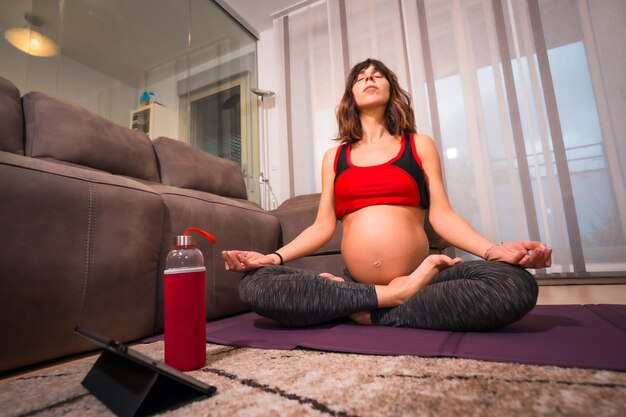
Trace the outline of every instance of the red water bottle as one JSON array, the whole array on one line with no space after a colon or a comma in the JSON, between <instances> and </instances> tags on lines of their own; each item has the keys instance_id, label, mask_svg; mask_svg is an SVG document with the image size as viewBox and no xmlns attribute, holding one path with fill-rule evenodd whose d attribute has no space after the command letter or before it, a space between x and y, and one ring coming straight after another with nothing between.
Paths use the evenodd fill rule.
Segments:
<instances>
[{"instance_id":1,"label":"red water bottle","mask_svg":"<svg viewBox=\"0 0 626 417\"><path fill-rule=\"evenodd\" d=\"M164 337L165 363L181 371L189 371L204 367L206 363L206 316L205 275L206 270L202 253L197 247L196 236L187 234L191 231L198 231L215 243L215 238L200 229L190 228L181 236L176 236L174 248L170 251L166 259L164 299Z\"/></svg>"}]
</instances>

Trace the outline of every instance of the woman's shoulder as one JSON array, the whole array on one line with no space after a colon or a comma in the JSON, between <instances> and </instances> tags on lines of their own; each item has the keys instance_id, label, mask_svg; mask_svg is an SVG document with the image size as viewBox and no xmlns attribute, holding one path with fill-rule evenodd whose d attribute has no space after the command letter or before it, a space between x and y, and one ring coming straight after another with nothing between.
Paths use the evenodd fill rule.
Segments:
<instances>
[{"instance_id":1,"label":"woman's shoulder","mask_svg":"<svg viewBox=\"0 0 626 417\"><path fill-rule=\"evenodd\" d=\"M325 151L323 158L322 166L332 168L334 171L334 168L336 157L338 150L341 146L342 145L338 145L330 148Z\"/></svg>"},{"instance_id":2,"label":"woman's shoulder","mask_svg":"<svg viewBox=\"0 0 626 417\"><path fill-rule=\"evenodd\" d=\"M434 143L434 140L429 136L425 134L417 132L412 134L414 140L416 144L427 142L425 143Z\"/></svg>"},{"instance_id":3,"label":"woman's shoulder","mask_svg":"<svg viewBox=\"0 0 626 417\"><path fill-rule=\"evenodd\" d=\"M415 146L416 150L421 154L421 153L425 152L429 153L435 151L436 153L436 145L432 137L425 134L418 133L413 134L413 139Z\"/></svg>"},{"instance_id":4,"label":"woman's shoulder","mask_svg":"<svg viewBox=\"0 0 626 417\"><path fill-rule=\"evenodd\" d=\"M338 143L334 146L332 146L325 151L328 153L335 153L342 145L343 147L343 143Z\"/></svg>"},{"instance_id":5,"label":"woman's shoulder","mask_svg":"<svg viewBox=\"0 0 626 417\"><path fill-rule=\"evenodd\" d=\"M334 146L329 148L325 151L324 158L330 158L330 157L334 158L338 151L338 149L343 145L341 144Z\"/></svg>"}]
</instances>

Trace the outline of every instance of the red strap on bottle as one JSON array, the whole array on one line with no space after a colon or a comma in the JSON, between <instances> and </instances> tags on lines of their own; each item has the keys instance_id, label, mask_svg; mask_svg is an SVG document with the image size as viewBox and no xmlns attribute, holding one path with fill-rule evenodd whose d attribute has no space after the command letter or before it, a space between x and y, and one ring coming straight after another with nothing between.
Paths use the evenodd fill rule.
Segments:
<instances>
[{"instance_id":1,"label":"red strap on bottle","mask_svg":"<svg viewBox=\"0 0 626 417\"><path fill-rule=\"evenodd\" d=\"M201 229L194 227L190 227L185 231L183 235L187 235L191 232L196 232L200 234L206 238L214 244L216 243L216 239L209 233Z\"/></svg>"}]
</instances>

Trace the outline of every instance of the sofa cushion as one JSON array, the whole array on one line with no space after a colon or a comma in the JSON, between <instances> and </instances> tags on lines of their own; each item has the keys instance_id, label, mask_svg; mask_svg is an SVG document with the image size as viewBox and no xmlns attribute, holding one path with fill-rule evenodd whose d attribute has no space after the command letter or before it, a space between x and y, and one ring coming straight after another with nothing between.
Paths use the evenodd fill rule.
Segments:
<instances>
[{"instance_id":1,"label":"sofa cushion","mask_svg":"<svg viewBox=\"0 0 626 417\"><path fill-rule=\"evenodd\" d=\"M25 155L40 158L51 158L97 169L115 174L158 182L159 178L155 155L149 138L144 134L118 125L79 106L62 101L39 92L30 92L22 98L26 130L25 141Z\"/></svg>"},{"instance_id":2,"label":"sofa cushion","mask_svg":"<svg viewBox=\"0 0 626 417\"><path fill-rule=\"evenodd\" d=\"M153 142L158 161L162 184L207 192L227 197L247 199L246 187L241 169L236 163L216 156L198 149L190 145L170 138L160 137Z\"/></svg>"},{"instance_id":3,"label":"sofa cushion","mask_svg":"<svg viewBox=\"0 0 626 417\"><path fill-rule=\"evenodd\" d=\"M4 151L24 155L24 150L23 126L24 122L20 99L20 93L16 86L4 78L0 77L0 119L2 122L2 127L0 130L0 151Z\"/></svg>"}]
</instances>

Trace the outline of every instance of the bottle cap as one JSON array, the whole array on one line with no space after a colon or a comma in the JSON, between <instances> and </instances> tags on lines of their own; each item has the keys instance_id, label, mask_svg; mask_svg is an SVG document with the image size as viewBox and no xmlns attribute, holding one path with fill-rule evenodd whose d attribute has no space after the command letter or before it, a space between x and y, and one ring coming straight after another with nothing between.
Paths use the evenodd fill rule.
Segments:
<instances>
[{"instance_id":1,"label":"bottle cap","mask_svg":"<svg viewBox=\"0 0 626 417\"><path fill-rule=\"evenodd\" d=\"M175 241L176 246L193 246L197 245L197 239L195 235L178 235L180 236L176 236Z\"/></svg>"}]
</instances>

